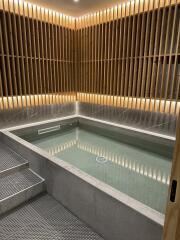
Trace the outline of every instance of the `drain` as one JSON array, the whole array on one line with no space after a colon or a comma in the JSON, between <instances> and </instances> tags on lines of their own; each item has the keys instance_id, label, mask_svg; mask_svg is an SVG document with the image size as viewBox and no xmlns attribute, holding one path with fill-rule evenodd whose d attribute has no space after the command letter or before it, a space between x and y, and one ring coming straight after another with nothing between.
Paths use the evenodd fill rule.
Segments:
<instances>
[{"instance_id":1,"label":"drain","mask_svg":"<svg viewBox=\"0 0 180 240\"><path fill-rule=\"evenodd\" d=\"M108 161L105 157L101 156L97 156L96 158L96 162L101 163L102 164L107 162Z\"/></svg>"}]
</instances>

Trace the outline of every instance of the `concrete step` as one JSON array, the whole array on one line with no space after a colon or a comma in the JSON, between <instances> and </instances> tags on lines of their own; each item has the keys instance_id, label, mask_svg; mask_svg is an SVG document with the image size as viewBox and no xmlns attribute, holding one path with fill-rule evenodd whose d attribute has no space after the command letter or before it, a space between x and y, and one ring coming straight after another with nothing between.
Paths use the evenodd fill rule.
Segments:
<instances>
[{"instance_id":1,"label":"concrete step","mask_svg":"<svg viewBox=\"0 0 180 240\"><path fill-rule=\"evenodd\" d=\"M18 154L11 149L6 145L4 143L0 142L0 178L24 169L27 168L28 168L29 164L27 160L26 160Z\"/></svg>"},{"instance_id":2,"label":"concrete step","mask_svg":"<svg viewBox=\"0 0 180 240\"><path fill-rule=\"evenodd\" d=\"M27 201L38 194L44 191L45 191L45 183L44 179L43 179L31 170L31 169L27 168L10 174L2 177L1 175L0 180L0 214L4 213L24 202Z\"/></svg>"}]
</instances>

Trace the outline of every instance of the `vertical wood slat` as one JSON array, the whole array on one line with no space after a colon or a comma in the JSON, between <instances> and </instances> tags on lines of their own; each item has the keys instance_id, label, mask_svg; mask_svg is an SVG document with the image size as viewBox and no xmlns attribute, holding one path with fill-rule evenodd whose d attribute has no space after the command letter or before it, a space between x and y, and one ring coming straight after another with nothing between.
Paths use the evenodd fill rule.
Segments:
<instances>
[{"instance_id":1,"label":"vertical wood slat","mask_svg":"<svg viewBox=\"0 0 180 240\"><path fill-rule=\"evenodd\" d=\"M179 48L180 36L180 21L179 19L178 30L177 45L176 44L175 60L173 74L173 80L171 94L170 93L171 98L169 99L172 99L173 91L173 90L175 79L177 79L177 87L175 97L175 101L174 112L173 110L174 115L178 115L180 112L180 106L177 106L179 99L180 83L180 73L178 77L177 72L177 67L178 57L180 54L178 52ZM170 109L172 103L170 101ZM179 14L180 16L180 13Z\"/></svg>"},{"instance_id":2,"label":"vertical wood slat","mask_svg":"<svg viewBox=\"0 0 180 240\"><path fill-rule=\"evenodd\" d=\"M84 20L79 28L84 32L88 23L91 25L94 32L94 40L95 44L94 49L94 56L92 58L95 78L92 82L93 88L93 94L84 101L90 101L107 105L110 104L118 106L119 104L124 107L136 108L151 111L163 111L157 109L159 91L160 77L155 76L160 73L161 66L160 63L163 54L158 50L158 46L163 47L163 38L164 34L160 34L165 28L160 24L162 18L162 25L164 25L164 19L167 17L162 17L165 7L168 9L167 1L153 0L146 1L137 1L121 5L120 10L121 8L122 13L114 17L117 8L110 9L106 9L100 18L101 12L93 14L87 22ZM123 27L118 28L120 38L119 41L122 42L122 54L112 60L114 44L116 44L116 20L119 20ZM105 41L105 56L102 56L102 60L99 61L97 55L101 49L99 49L99 41L102 47ZM86 71L92 71L90 67L87 70L83 67L84 77L83 83L86 84L91 73ZM82 65L86 66L90 64L88 48L84 45L83 50L84 58L88 58L88 63ZM102 35L104 25L105 27L103 39L102 39L100 31L102 27ZM86 85L85 89L90 93L90 87L89 85L88 91ZM160 59L157 63L157 67L155 61L159 58ZM121 49L121 46L118 46L119 50L118 53ZM174 6L178 5L173 1ZM117 92L118 92L117 96L113 95ZM92 18L94 22L90 22ZM165 100L163 100L161 106L163 104ZM113 28L115 24L115 31ZM115 48L117 52L117 45ZM99 27L103 22L103 25ZM123 29L123 35L121 29Z\"/></svg>"},{"instance_id":3,"label":"vertical wood slat","mask_svg":"<svg viewBox=\"0 0 180 240\"><path fill-rule=\"evenodd\" d=\"M167 59L168 57L166 56L168 45L168 38L171 26L170 21L172 9L171 0L170 1L170 5L168 13L167 23L167 27L166 31L165 40L164 55L163 59L162 76L162 78L160 88L160 98L158 106L158 111L160 111L161 107L161 105L165 91L165 87L166 83L165 81L167 80L166 77L166 69Z\"/></svg>"},{"instance_id":4,"label":"vertical wood slat","mask_svg":"<svg viewBox=\"0 0 180 240\"><path fill-rule=\"evenodd\" d=\"M4 63L6 67L6 71L5 74L6 74L5 91L7 99L7 103L8 107L12 107L10 103L9 102L9 95L12 96L12 87L11 83L12 79L11 80L10 63L10 58L8 42L8 41L7 24L5 12L5 4L4 0L3 0L2 5L3 3L3 17L4 29L4 33L3 35L2 33L2 38L4 34L5 42L5 45L4 50L6 51L6 55L5 56L4 54L4 61L5 59ZM6 56L6 58L5 57Z\"/></svg>"},{"instance_id":5,"label":"vertical wood slat","mask_svg":"<svg viewBox=\"0 0 180 240\"><path fill-rule=\"evenodd\" d=\"M14 97L14 95L16 96L18 95L17 90L17 84L16 73L15 62L15 58L13 42L12 29L12 25L10 11L10 5L9 0L8 1L8 11L7 15L8 14L9 30L10 45L11 53L11 59L12 63L11 67L12 83L11 83L13 90L13 99L12 97L13 102L13 106L16 107L17 107L18 103L18 99Z\"/></svg>"},{"instance_id":6,"label":"vertical wood slat","mask_svg":"<svg viewBox=\"0 0 180 240\"><path fill-rule=\"evenodd\" d=\"M56 13L47 9L41 8L29 3L12 0L1 0L0 4L1 16L1 37L2 35L0 58L1 56L2 70L1 75L2 81L1 96L1 102L6 104L1 104L1 108L10 108L31 106L54 103L60 101L57 97L60 91L60 87L59 83L63 81L64 93L65 101L72 101L71 98L72 83L74 62L70 47L73 37L75 28L75 23L74 18L66 17L62 14ZM64 56L59 61L56 57L56 53L59 54L59 45L62 45L62 40L65 48ZM61 34L57 36L58 28L61 28L63 25L64 39ZM63 71L63 76L61 77L61 68ZM49 44L52 39L52 46ZM63 16L63 21L59 18Z\"/></svg>"},{"instance_id":7,"label":"vertical wood slat","mask_svg":"<svg viewBox=\"0 0 180 240\"><path fill-rule=\"evenodd\" d=\"M27 28L28 34L27 32L28 46L28 53L29 57L28 59L29 71L30 81L31 89L31 93L33 97L31 97L31 102L32 100L33 105L36 105L35 90L34 74L33 67L33 58L32 41L31 28L31 24L30 20L31 21L30 17L31 15L30 11L29 4L27 4Z\"/></svg>"},{"instance_id":8,"label":"vertical wood slat","mask_svg":"<svg viewBox=\"0 0 180 240\"><path fill-rule=\"evenodd\" d=\"M20 12L20 3L18 0L18 18L19 34L19 39L18 39L20 47L19 48L20 52L19 50L20 56L19 55L20 59L20 63L22 74L21 73L22 82L21 87L22 85L22 89L23 95L26 97L23 100L25 108L27 105L27 93L26 80L25 73L24 56L23 44L22 35L22 28L21 26L22 22Z\"/></svg>"},{"instance_id":9,"label":"vertical wood slat","mask_svg":"<svg viewBox=\"0 0 180 240\"><path fill-rule=\"evenodd\" d=\"M179 65L178 50L174 53L171 49L169 56L161 52L161 48L167 48L161 42L165 34L162 34L159 53L155 56L154 36L156 40L156 32L149 28L146 32L146 38L148 41L145 46L145 53L142 49L142 58L138 45L136 45L138 34L135 38L134 27L138 28L137 21L139 13L146 17L152 9L153 20L148 19L146 20L156 27L155 22L158 12L165 12L163 7L161 11L157 10L164 5L168 9L167 1L149 0L149 4L140 1L122 5L116 8L106 9L103 13L99 12L79 19L80 34L82 32L85 43L82 47L84 58L83 62L80 60L82 74L80 84L83 88L84 98L87 102L92 101L96 103L118 105L118 100L125 107L139 107L139 91L141 92L140 97L140 108L159 111L170 112L170 106L179 106L175 103L179 100L179 93L176 94L176 99L174 98L173 86L177 84L177 74L173 74L175 67ZM71 30L69 30L72 25L70 18L63 15L58 24L63 26L62 30L63 34L59 34L59 40L62 40L62 47L63 55L61 61L57 62L55 48L58 48L56 33L56 27L57 21L52 12L48 11L42 16L33 5L28 5L28 10L24 11L24 7L19 2L15 7L15 3L9 10L13 12L12 20L12 24L15 47L14 48L14 54L1 54L2 62L4 58L7 89L3 85L3 95L6 91L7 103L16 105L19 100L18 106L30 104L33 105L32 96L37 104L44 104L48 102L43 100L43 92L46 96L45 99L50 103L56 102L57 91L61 91L58 85L62 75L62 83L65 101L72 101L71 88L72 90L72 74L73 70L71 62L69 48L71 36ZM44 42L40 41L41 29L39 21L46 21L45 27L49 38L43 34ZM5 19L4 30L10 29L11 22L7 20L7 6L4 7ZM87 36L91 35L94 46L91 59ZM48 55L43 60L41 57L42 45L47 46ZM119 49L122 50L122 56L118 50L118 57L113 54L119 45L116 44L118 35L118 41L123 42ZM159 104L161 107L157 106L159 91L159 85L162 85ZM22 40L26 38L30 45L27 50ZM12 44L11 34L7 36L10 49ZM107 46L104 50L107 56L103 56L101 52L103 44ZM162 61L163 59L163 81L160 80ZM177 2L172 0L169 5L177 6ZM174 100L173 104L167 105L170 95L170 100ZM162 24L166 23L165 19L167 14L166 13L162 19ZM121 10L122 14L116 15L117 9ZM48 89L41 89L45 82ZM177 33L173 31L173 38L177 38ZM170 89L170 79L173 79L173 85ZM154 59L159 59L157 66L154 63ZM164 32L165 26L158 26ZM24 28L28 25L29 20L30 30ZM168 70L165 74L164 67L166 65ZM52 41L52 45L49 49L50 38ZM143 65L143 75L141 76L141 69ZM90 94L91 86L94 94ZM4 79L3 68L2 70L2 78ZM145 24L142 22L142 31ZM19 95L16 100L16 92ZM140 36L138 41L142 42ZM86 33L84 36L84 26ZM37 40L35 46L34 39ZM151 102L155 105L151 107ZM17 73L11 75L8 73ZM133 103L134 97L136 103ZM137 50L136 54L132 53Z\"/></svg>"},{"instance_id":10,"label":"vertical wood slat","mask_svg":"<svg viewBox=\"0 0 180 240\"><path fill-rule=\"evenodd\" d=\"M24 39L25 53L25 57L26 73L26 79L28 87L27 88L28 93L29 97L29 106L32 106L33 104L32 105L31 92L30 75L28 55L27 39L27 26L25 17L27 14L26 15L27 8L27 4L26 7L24 1L23 4L23 16L22 14L23 20L24 35Z\"/></svg>"}]
</instances>

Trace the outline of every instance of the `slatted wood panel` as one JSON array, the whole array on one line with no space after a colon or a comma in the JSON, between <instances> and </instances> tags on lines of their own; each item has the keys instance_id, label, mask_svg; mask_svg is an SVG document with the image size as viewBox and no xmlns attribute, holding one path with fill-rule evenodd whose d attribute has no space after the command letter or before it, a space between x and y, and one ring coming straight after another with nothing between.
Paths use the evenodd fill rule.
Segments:
<instances>
[{"instance_id":1,"label":"slatted wood panel","mask_svg":"<svg viewBox=\"0 0 180 240\"><path fill-rule=\"evenodd\" d=\"M137 0L75 19L22 1L6 0L0 0L0 62L1 66L0 73L0 109L65 102L78 100L87 102L153 111L178 114L180 106L179 100L180 96L180 29L179 25L180 13L179 0Z\"/></svg>"},{"instance_id":2,"label":"slatted wood panel","mask_svg":"<svg viewBox=\"0 0 180 240\"><path fill-rule=\"evenodd\" d=\"M13 108L55 103L75 101L74 73L75 67L74 51L75 51L74 41L75 35L75 20L71 17L66 16L31 4L20 1L8 0L1 0L0 5L0 92L0 109Z\"/></svg>"},{"instance_id":3,"label":"slatted wood panel","mask_svg":"<svg viewBox=\"0 0 180 240\"><path fill-rule=\"evenodd\" d=\"M180 4L176 1L149 0L143 1L137 0L115 7L76 19L78 39L82 39L78 43L78 49L80 53L78 59L80 68L78 78L78 91L77 96L79 101L118 106L125 108L130 108L169 113L178 115L180 107L180 8Z\"/></svg>"}]
</instances>

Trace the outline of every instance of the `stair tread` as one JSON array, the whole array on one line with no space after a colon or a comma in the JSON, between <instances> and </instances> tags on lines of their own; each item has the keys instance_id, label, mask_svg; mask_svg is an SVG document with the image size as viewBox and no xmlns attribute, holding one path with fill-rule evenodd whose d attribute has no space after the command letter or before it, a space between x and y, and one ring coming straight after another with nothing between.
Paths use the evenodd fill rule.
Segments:
<instances>
[{"instance_id":1,"label":"stair tread","mask_svg":"<svg viewBox=\"0 0 180 240\"><path fill-rule=\"evenodd\" d=\"M4 143L0 142L0 173L11 168L27 163L28 161L25 160L25 159L15 152L10 148L6 145Z\"/></svg>"},{"instance_id":2,"label":"stair tread","mask_svg":"<svg viewBox=\"0 0 180 240\"><path fill-rule=\"evenodd\" d=\"M42 179L35 174L29 169L25 169L1 178L0 181L0 201L23 190L43 181Z\"/></svg>"}]
</instances>

